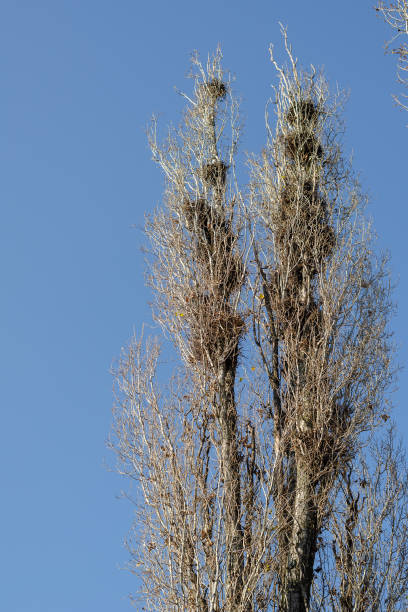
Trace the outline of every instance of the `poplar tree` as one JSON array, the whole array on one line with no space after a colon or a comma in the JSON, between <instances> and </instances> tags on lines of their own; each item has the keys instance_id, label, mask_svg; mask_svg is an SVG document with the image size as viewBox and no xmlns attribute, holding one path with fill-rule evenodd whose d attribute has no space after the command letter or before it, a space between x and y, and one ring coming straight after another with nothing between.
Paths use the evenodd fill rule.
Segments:
<instances>
[{"instance_id":1,"label":"poplar tree","mask_svg":"<svg viewBox=\"0 0 408 612\"><path fill-rule=\"evenodd\" d=\"M181 361L169 383L161 386L155 377L160 361L160 339L133 339L115 369L116 393L113 445L119 458L119 471L137 482L134 525L128 541L132 570L139 574L144 609L159 611L230 612L332 610L405 610L408 579L406 517L407 478L402 450L396 445L392 428L380 439L377 434L389 418L388 391L393 380L392 346L388 325L392 306L386 258L376 255L371 227L363 215L365 198L341 149L341 96L332 96L322 73L301 70L284 35L289 65L281 67L270 50L278 81L269 107L275 114L267 123L267 141L261 155L249 157L250 179L247 189L238 180L237 148L242 130L230 76L222 69L220 49L204 65L193 55L193 93L183 94L187 104L180 127L170 129L164 142L159 141L155 120L148 135L153 157L165 175L164 203L147 221L146 230L151 246L149 281L154 297L154 317Z\"/></svg>"}]
</instances>

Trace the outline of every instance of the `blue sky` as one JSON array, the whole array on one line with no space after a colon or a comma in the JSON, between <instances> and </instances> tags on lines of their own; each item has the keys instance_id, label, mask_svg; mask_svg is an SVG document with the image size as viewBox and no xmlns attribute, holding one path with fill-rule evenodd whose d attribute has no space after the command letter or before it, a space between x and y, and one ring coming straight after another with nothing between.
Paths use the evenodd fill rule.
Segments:
<instances>
[{"instance_id":1,"label":"blue sky","mask_svg":"<svg viewBox=\"0 0 408 612\"><path fill-rule=\"evenodd\" d=\"M384 246L391 251L398 313L394 321L400 364L406 365L408 353L408 258L406 184L408 117L394 107L390 94L397 91L394 58L384 55L383 44L389 34L368 1L289 0L213 1L158 0L149 4L132 0L1 0L0 5L0 183L2 216L0 246L2 293L0 313L2 392L2 441L0 447L1 488L0 525L2 544L0 610L7 612L120 612L132 609L126 595L134 589L134 577L118 569L128 558L122 542L131 521L131 506L115 498L125 484L103 465L114 461L104 444L111 424L112 383L108 368L133 331L150 319L149 294L144 285L143 257L140 251L144 213L160 203L162 178L150 159L144 129L152 113L160 113L161 124L178 119L183 102L172 88L184 86L191 51L197 49L204 57L221 42L225 66L236 74L235 90L242 95L245 129L241 150L259 151L265 142L264 109L275 77L266 52L271 41L283 58L278 22L286 24L296 53L304 65L324 66L330 83L351 91L346 110L346 152L354 152L354 166L371 198L369 210ZM408 440L408 420L404 399L408 392L408 372L402 372L395 400L395 416L402 435Z\"/></svg>"}]
</instances>

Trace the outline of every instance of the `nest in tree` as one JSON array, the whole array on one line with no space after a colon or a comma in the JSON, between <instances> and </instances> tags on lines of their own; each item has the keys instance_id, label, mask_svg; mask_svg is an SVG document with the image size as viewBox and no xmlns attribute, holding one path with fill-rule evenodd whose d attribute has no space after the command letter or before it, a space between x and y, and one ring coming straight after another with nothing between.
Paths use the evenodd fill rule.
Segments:
<instances>
[{"instance_id":1,"label":"nest in tree","mask_svg":"<svg viewBox=\"0 0 408 612\"><path fill-rule=\"evenodd\" d=\"M326 223L323 229L322 227L321 237L319 243L320 256L324 259L328 257L332 254L336 244L336 237L335 232L332 227L327 224Z\"/></svg>"},{"instance_id":2,"label":"nest in tree","mask_svg":"<svg viewBox=\"0 0 408 612\"><path fill-rule=\"evenodd\" d=\"M228 304L222 302L214 296L196 294L191 299L194 316L190 333L190 348L193 361L202 364L206 367L219 365L229 359L236 361L238 357L238 351L239 339L245 328L245 324L241 315L233 312Z\"/></svg>"},{"instance_id":3,"label":"nest in tree","mask_svg":"<svg viewBox=\"0 0 408 612\"><path fill-rule=\"evenodd\" d=\"M225 98L228 90L226 84L221 80L217 78L213 78L201 86L206 93L213 99L221 99Z\"/></svg>"},{"instance_id":4,"label":"nest in tree","mask_svg":"<svg viewBox=\"0 0 408 612\"><path fill-rule=\"evenodd\" d=\"M226 174L228 167L224 162L220 160L216 160L216 161L205 164L202 169L202 174L204 181L211 185L219 188L224 187L226 180Z\"/></svg>"},{"instance_id":5,"label":"nest in tree","mask_svg":"<svg viewBox=\"0 0 408 612\"><path fill-rule=\"evenodd\" d=\"M307 305L303 305L300 301L301 287L293 285L292 287L287 286L283 295L276 292L273 298L273 306L276 313L279 335L282 338L288 335L298 344L299 348L307 354L310 349L318 342L321 337L322 331L322 314L318 305L312 302Z\"/></svg>"},{"instance_id":6,"label":"nest in tree","mask_svg":"<svg viewBox=\"0 0 408 612\"><path fill-rule=\"evenodd\" d=\"M192 200L186 197L183 201L182 208L186 222L186 226L189 231L192 231L197 228L202 228L208 225L211 214L211 210L207 200L203 198L199 198Z\"/></svg>"},{"instance_id":7,"label":"nest in tree","mask_svg":"<svg viewBox=\"0 0 408 612\"><path fill-rule=\"evenodd\" d=\"M209 283L213 290L219 295L229 296L242 282L245 272L241 258L238 253L234 253L234 246L236 239L230 226L230 222L226 219L224 213L209 205L206 199L200 198L193 200L185 198L182 204L186 228L194 235L196 252L200 265L207 269L205 273L206 278L210 279Z\"/></svg>"},{"instance_id":8,"label":"nest in tree","mask_svg":"<svg viewBox=\"0 0 408 612\"><path fill-rule=\"evenodd\" d=\"M184 215L187 229L191 232L195 233L198 243L199 248L205 247L210 247L212 253L212 246L216 240L216 236L221 236L224 240L224 236L231 236L232 243L232 235L228 229L228 225L223 215L208 203L206 199L200 198L193 200L185 198L182 205Z\"/></svg>"},{"instance_id":9,"label":"nest in tree","mask_svg":"<svg viewBox=\"0 0 408 612\"><path fill-rule=\"evenodd\" d=\"M305 181L303 184L303 192L305 197L316 197L317 192L316 185L314 184L310 181Z\"/></svg>"},{"instance_id":10,"label":"nest in tree","mask_svg":"<svg viewBox=\"0 0 408 612\"><path fill-rule=\"evenodd\" d=\"M307 223L307 218L319 216L322 220L326 218L326 213L327 205L323 198L321 198L316 188L314 188L311 182L307 181L301 187L297 188L289 184L279 193L279 204L277 218L278 223L292 218L296 216L304 217L303 222Z\"/></svg>"},{"instance_id":11,"label":"nest in tree","mask_svg":"<svg viewBox=\"0 0 408 612\"><path fill-rule=\"evenodd\" d=\"M221 240L225 248L230 249L233 242L233 236L224 215L208 203L206 199L200 198L193 200L185 198L182 204L182 208L187 228L190 232L195 233L199 241L202 246L211 246L216 242Z\"/></svg>"},{"instance_id":12,"label":"nest in tree","mask_svg":"<svg viewBox=\"0 0 408 612\"><path fill-rule=\"evenodd\" d=\"M303 328L306 321L311 315L315 316L317 306L309 301L307 305L302 298L304 283L304 270L302 265L297 267L292 268L290 274L284 274L283 283L281 275L278 270L275 270L270 277L269 290L269 295L273 310L276 312L278 320L285 325L290 324L300 324Z\"/></svg>"},{"instance_id":13,"label":"nest in tree","mask_svg":"<svg viewBox=\"0 0 408 612\"><path fill-rule=\"evenodd\" d=\"M324 259L332 253L335 243L335 234L332 228L327 224L327 206L326 202L313 187L310 182L305 182L302 190L293 190L290 186L281 191L278 209L275 218L275 240L281 256L286 260L290 268L295 268L300 265L306 266L310 274L316 274Z\"/></svg>"},{"instance_id":14,"label":"nest in tree","mask_svg":"<svg viewBox=\"0 0 408 612\"><path fill-rule=\"evenodd\" d=\"M307 124L311 125L315 125L317 121L319 114L318 108L313 101L309 99L310 100L300 100L293 103L290 107L286 113L286 119L289 124L293 126Z\"/></svg>"},{"instance_id":15,"label":"nest in tree","mask_svg":"<svg viewBox=\"0 0 408 612\"><path fill-rule=\"evenodd\" d=\"M290 158L303 164L306 163L315 157L320 158L323 156L323 151L322 147L318 141L313 135L306 131L304 132L293 131L282 137L285 153Z\"/></svg>"},{"instance_id":16,"label":"nest in tree","mask_svg":"<svg viewBox=\"0 0 408 612\"><path fill-rule=\"evenodd\" d=\"M217 294L226 298L230 296L232 292L236 291L242 284L245 274L245 270L240 255L232 252L225 252L219 256L212 271L212 287Z\"/></svg>"},{"instance_id":17,"label":"nest in tree","mask_svg":"<svg viewBox=\"0 0 408 612\"><path fill-rule=\"evenodd\" d=\"M326 259L332 255L336 241L334 230L327 224L319 225L318 227L310 225L306 226L299 222L293 225L279 226L275 232L275 239L281 258L289 268L293 270L293 274L297 274L302 269L306 269L308 275L311 277L318 273L322 268Z\"/></svg>"},{"instance_id":18,"label":"nest in tree","mask_svg":"<svg viewBox=\"0 0 408 612\"><path fill-rule=\"evenodd\" d=\"M290 183L282 189L279 195L279 210L282 214L287 210L295 210L300 211L300 214L311 214L325 220L327 215L327 203L321 195L316 187L310 181L306 181L300 185Z\"/></svg>"}]
</instances>

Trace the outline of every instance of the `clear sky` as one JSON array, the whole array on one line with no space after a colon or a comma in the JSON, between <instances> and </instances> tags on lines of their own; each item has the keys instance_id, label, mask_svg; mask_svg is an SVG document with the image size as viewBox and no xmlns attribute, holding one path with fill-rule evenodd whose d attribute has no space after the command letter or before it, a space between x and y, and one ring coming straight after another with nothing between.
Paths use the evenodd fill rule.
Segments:
<instances>
[{"instance_id":1,"label":"clear sky","mask_svg":"<svg viewBox=\"0 0 408 612\"><path fill-rule=\"evenodd\" d=\"M406 200L408 117L394 107L390 94L399 90L395 80L395 58L384 55L383 43L390 34L372 9L374 0L316 0L190 1L85 0L1 0L0 5L0 191L1 195L0 256L2 295L0 305L2 404L0 531L2 553L0 563L0 610L6 612L120 612L132 609L126 595L134 588L134 577L121 569L128 557L122 543L131 522L131 506L115 498L125 483L103 466L114 462L104 444L111 424L112 383L108 368L135 328L150 320L148 291L144 287L143 257L140 251L144 213L160 203L162 178L150 159L144 131L151 113L161 113L161 124L178 119L183 102L173 88L184 87L190 52L196 48L204 57L221 42L225 66L236 74L235 90L242 95L245 130L241 149L259 151L265 142L264 110L275 76L267 54L269 42L275 42L279 56L283 57L278 21L286 24L296 53L304 65L324 66L331 84L351 91L345 115L347 129L345 144L371 200L370 210L383 247L391 250L398 314L394 322L400 364L406 365L408 353L408 252ZM408 392L408 371L400 375L400 388L395 397L395 418L408 441L408 419L404 399Z\"/></svg>"}]
</instances>

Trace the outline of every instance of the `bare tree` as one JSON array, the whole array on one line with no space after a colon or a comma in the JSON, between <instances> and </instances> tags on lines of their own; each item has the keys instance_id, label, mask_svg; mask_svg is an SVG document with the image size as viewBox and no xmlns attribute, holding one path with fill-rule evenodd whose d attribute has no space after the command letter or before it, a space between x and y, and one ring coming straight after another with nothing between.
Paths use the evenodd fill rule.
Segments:
<instances>
[{"instance_id":1,"label":"bare tree","mask_svg":"<svg viewBox=\"0 0 408 612\"><path fill-rule=\"evenodd\" d=\"M270 138L262 159L253 163L252 218L259 219L261 230L253 229L258 273L257 281L264 297L254 317L255 337L274 396L272 404L276 465L274 500L279 532L280 578L280 610L305 610L309 602L317 540L327 517L331 492L344 468L352 462L362 434L374 429L384 409L383 396L390 379L390 349L386 327L390 307L385 260L376 260L371 249L371 230L361 215L363 199L348 164L343 160L338 140L339 128L338 120L339 100L331 100L323 77L313 69L308 73L300 73L290 48L286 45L291 63L288 70L282 69L272 58L279 76L275 102L277 117L275 134L269 129Z\"/></svg>"},{"instance_id":2,"label":"bare tree","mask_svg":"<svg viewBox=\"0 0 408 612\"><path fill-rule=\"evenodd\" d=\"M248 194L241 193L236 177L236 157L240 131L238 108L228 75L222 71L220 50L204 66L193 56L194 94L184 95L188 104L180 129L171 129L163 145L158 142L155 120L149 133L152 151L166 178L164 205L148 220L146 228L152 247L150 282L155 294L154 312L157 321L179 351L183 362L167 386L161 389L155 379L160 357L159 341L132 341L115 370L116 394L113 446L119 456L119 470L137 482L134 526L129 538L132 568L143 580L142 596L147 610L229 612L332 610L376 610L387 599L386 610L398 611L407 591L406 532L401 524L407 485L397 488L401 466L388 443L388 459L369 480L370 463L364 462L363 446L388 417L386 392L393 378L388 320L391 307L386 259L375 257L370 226L362 215L364 199L339 146L341 98L332 98L323 77L314 70L300 71L284 35L290 64L283 69L270 54L279 78L275 92L276 130L267 123L269 138L261 157L250 159L252 177ZM383 524L392 529L398 560L377 559L386 531ZM353 582L348 571L370 558L370 574L353 571ZM354 483L366 480L364 502ZM387 507L377 521L377 502ZM390 484L379 497L383 481ZM362 600L361 580L367 593Z\"/></svg>"},{"instance_id":3,"label":"bare tree","mask_svg":"<svg viewBox=\"0 0 408 612\"><path fill-rule=\"evenodd\" d=\"M398 80L404 87L408 87L408 43L406 38L408 35L408 0L397 0L397 2L386 2L380 1L375 9L381 14L388 25L392 28L394 35L392 39L388 42L387 47L390 51L398 57ZM408 110L408 106L406 102L407 94L401 94L400 97L394 96L394 98L399 105L406 110ZM398 45L401 40L402 37L402 43Z\"/></svg>"},{"instance_id":4,"label":"bare tree","mask_svg":"<svg viewBox=\"0 0 408 612\"><path fill-rule=\"evenodd\" d=\"M316 601L320 604L317 609L329 609L347 612L384 611L406 610L408 605L407 588L407 566L408 544L407 540L408 518L407 496L408 488L408 478L405 454L395 440L392 426L381 440L373 441L365 453L359 452L352 470L348 468L340 478L337 498L332 507L328 524L333 558L322 551L320 568L322 573L314 585Z\"/></svg>"}]
</instances>

